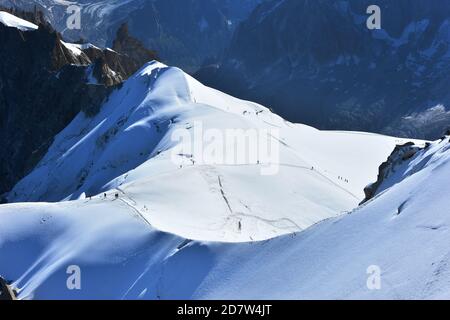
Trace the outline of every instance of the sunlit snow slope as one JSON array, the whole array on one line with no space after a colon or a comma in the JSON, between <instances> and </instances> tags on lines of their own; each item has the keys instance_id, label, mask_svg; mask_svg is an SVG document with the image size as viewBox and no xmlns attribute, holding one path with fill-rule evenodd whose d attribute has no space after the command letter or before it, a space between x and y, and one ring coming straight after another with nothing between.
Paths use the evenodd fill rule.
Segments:
<instances>
[{"instance_id":1,"label":"sunlit snow slope","mask_svg":"<svg viewBox=\"0 0 450 320\"><path fill-rule=\"evenodd\" d=\"M17 288L21 299L115 299L330 298L448 298L450 285L449 224L449 198L445 196L450 172L449 138L433 144L402 164L375 198L352 211L363 197L363 187L376 180L379 166L401 140L377 135L345 132L322 132L306 126L288 123L260 105L236 99L205 87L179 70L155 62L147 65L112 95L95 118L86 118L82 113L58 136L40 165L13 190L9 200L24 201L55 201L55 203L19 203L0 206L0 273ZM265 158L252 162L222 165L210 159L202 159L198 149L191 155L177 152L187 143L171 139L178 128L193 132L200 122L205 129L276 129L264 138L280 142L279 172L263 176L262 169L271 167ZM381 290L368 290L366 269L373 264L381 269ZM68 290L68 268L75 265L81 269L81 290Z\"/></svg>"},{"instance_id":2,"label":"sunlit snow slope","mask_svg":"<svg viewBox=\"0 0 450 320\"><path fill-rule=\"evenodd\" d=\"M395 177L395 184L361 207L348 214L322 222L300 233L261 242L231 244L191 241L156 230L145 223L140 215L123 202L106 199L81 200L54 204L13 204L0 207L0 272L8 279L14 280L22 298L48 299L99 298L128 299L242 299L279 298L302 299L314 298L327 299L357 299L380 298L395 299L450 298L449 210L448 181L450 174L450 145L448 137L417 154L400 169L402 178ZM82 271L82 290L67 290L67 267L71 265L79 265ZM380 290L370 290L367 286L369 266L376 266L381 272Z\"/></svg>"},{"instance_id":3,"label":"sunlit snow slope","mask_svg":"<svg viewBox=\"0 0 450 320\"><path fill-rule=\"evenodd\" d=\"M2 11L0 11L0 23L4 24L5 26L10 27L16 28L22 31L29 31L38 29L38 26L32 23L17 17L9 13Z\"/></svg>"},{"instance_id":4,"label":"sunlit snow slope","mask_svg":"<svg viewBox=\"0 0 450 320\"><path fill-rule=\"evenodd\" d=\"M344 132L322 132L307 126L288 123L265 108L252 102L242 101L204 86L178 69L154 62L147 65L111 95L97 116L90 118L81 113L55 140L48 153L34 171L20 182L9 195L10 202L75 200L81 198L87 212L96 201L107 207L139 215L157 229L175 234L189 239L234 242L266 239L304 229L324 219L339 215L354 208L363 198L363 189L369 183L375 181L379 166L401 140L379 135ZM200 131L225 133L230 129L242 129L239 136L244 138L248 129L264 133L262 140L279 149L279 157L263 157L223 163L195 148L204 139ZM181 130L191 133L192 139L179 142L172 138ZM234 153L234 141L224 141L224 156ZM195 147L190 154L186 152L188 143ZM101 200L104 191L108 193L108 200ZM51 208L62 208L67 204L59 204Z\"/></svg>"}]
</instances>

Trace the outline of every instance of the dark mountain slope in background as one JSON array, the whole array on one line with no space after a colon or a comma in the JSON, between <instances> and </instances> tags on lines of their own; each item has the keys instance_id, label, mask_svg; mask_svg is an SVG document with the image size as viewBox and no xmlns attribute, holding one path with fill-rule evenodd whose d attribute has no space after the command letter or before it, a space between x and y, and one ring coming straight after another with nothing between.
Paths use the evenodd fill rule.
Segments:
<instances>
[{"instance_id":1,"label":"dark mountain slope in background","mask_svg":"<svg viewBox=\"0 0 450 320\"><path fill-rule=\"evenodd\" d=\"M241 24L234 36L230 47L220 65L208 65L195 75L206 84L237 96L269 105L278 113L291 121L309 124L322 129L343 129L368 131L423 138L435 138L441 135L450 124L450 84L450 1L407 0L391 1L385 0L377 1L382 11L382 30L368 30L366 26L366 9L373 2L365 0L356 1L302 0L271 0L259 6L246 21Z\"/></svg>"},{"instance_id":2,"label":"dark mountain slope in background","mask_svg":"<svg viewBox=\"0 0 450 320\"><path fill-rule=\"evenodd\" d=\"M2 146L0 153L0 195L10 190L16 182L32 169L46 152L55 135L61 130L82 110L89 114L95 114L98 108L114 87L126 79L146 62L154 58L149 50L141 52L141 60L109 50L103 50L87 44L78 46L62 42L61 35L47 25L40 25L37 31L22 31L13 27L8 27L0 23L0 139ZM130 41L127 36L118 38L117 43Z\"/></svg>"},{"instance_id":3,"label":"dark mountain slope in background","mask_svg":"<svg viewBox=\"0 0 450 320\"><path fill-rule=\"evenodd\" d=\"M149 47L155 48L164 61L179 66L188 71L194 71L207 57L216 56L224 50L231 38L231 27L228 23L227 17L222 13L216 1L206 0L157 0L145 2L141 9L132 12L129 16L130 31L145 43Z\"/></svg>"},{"instance_id":4,"label":"dark mountain slope in background","mask_svg":"<svg viewBox=\"0 0 450 320\"><path fill-rule=\"evenodd\" d=\"M366 29L367 7L373 3L368 0L351 1L347 0L255 0L243 1L221 0L97 0L70 1L82 7L81 30L67 30L67 6L55 0L37 0L32 3L44 9L46 18L71 41L81 38L90 39L94 44L112 46L116 32L124 22L128 22L129 33L141 40L146 47L155 49L162 61L191 72L203 66L196 74L197 78L206 84L236 96L269 105L276 112L291 121L305 123L323 129L358 130L421 138L437 138L450 126L449 94L450 76L450 2L443 0L430 1L422 0L377 1L382 10L382 30L370 30ZM18 8L31 7L31 2L23 0L0 0L0 4L14 6Z\"/></svg>"},{"instance_id":5,"label":"dark mountain slope in background","mask_svg":"<svg viewBox=\"0 0 450 320\"><path fill-rule=\"evenodd\" d=\"M127 1L119 0L88 0L70 1L70 3L79 5L81 9L81 30L68 30L66 23L69 16L66 11L68 6L59 1L51 0L0 0L0 5L32 9L35 5L45 12L47 18L56 29L62 33L65 38L75 41L81 38L87 39L94 44L100 46L112 46L117 29L126 21L129 26L130 34L139 39L147 48L151 48L157 51L161 59L166 63L180 67L187 71L194 71L200 67L205 60L216 59L229 44L232 34L239 22L247 18L256 5L265 0L131 0Z\"/></svg>"}]
</instances>

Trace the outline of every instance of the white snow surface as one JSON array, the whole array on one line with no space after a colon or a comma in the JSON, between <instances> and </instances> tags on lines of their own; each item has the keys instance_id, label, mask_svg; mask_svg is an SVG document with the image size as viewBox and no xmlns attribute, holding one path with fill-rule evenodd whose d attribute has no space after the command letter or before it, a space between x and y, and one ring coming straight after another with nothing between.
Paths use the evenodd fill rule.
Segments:
<instances>
[{"instance_id":1,"label":"white snow surface","mask_svg":"<svg viewBox=\"0 0 450 320\"><path fill-rule=\"evenodd\" d=\"M16 28L22 31L26 31L37 30L38 26L28 21L24 20L9 13L8 12L0 11L0 23L4 24L5 26L10 27Z\"/></svg>"},{"instance_id":2,"label":"white snow surface","mask_svg":"<svg viewBox=\"0 0 450 320\"><path fill-rule=\"evenodd\" d=\"M22 299L235 299L450 299L450 254L448 249L450 217L448 210L450 201L446 194L450 172L450 144L448 138L415 156L405 167L404 180L400 181L368 203L348 214L322 222L300 233L288 235L265 241L235 244L201 241L191 241L154 229L124 202L98 198L51 204L13 204L0 207L0 272L9 279L13 279ZM79 265L82 271L82 290L67 290L66 283L67 277L66 270L69 265ZM369 290L367 286L367 268L377 266L381 272L380 290Z\"/></svg>"},{"instance_id":3,"label":"white snow surface","mask_svg":"<svg viewBox=\"0 0 450 320\"><path fill-rule=\"evenodd\" d=\"M359 299L450 298L449 198L445 196L450 172L450 145L448 139L433 144L405 164L387 189L366 204L357 208L365 185L376 180L378 168L401 139L362 133L340 132L322 132L306 126L288 123L258 104L236 99L202 85L178 69L154 62L148 64L113 94L94 118L88 118L81 114L57 136L47 155L33 172L16 186L11 195L20 201L59 201L0 205L0 273L17 287L20 299L282 299ZM201 120L204 128L224 130L228 128L278 128L280 133L280 168L277 175L260 175L264 162L224 165L186 161L181 168L171 160L172 151L180 146L169 138L176 128L189 128ZM67 290L67 267L78 265L82 272L82 290ZM370 265L381 269L381 290L369 290L366 284ZM192 159L199 159L199 154L193 153Z\"/></svg>"},{"instance_id":4,"label":"white snow surface","mask_svg":"<svg viewBox=\"0 0 450 320\"><path fill-rule=\"evenodd\" d=\"M73 55L78 56L82 55L83 52L80 45L75 44L71 43L66 43L68 42L61 41L61 42Z\"/></svg>"},{"instance_id":5,"label":"white snow surface","mask_svg":"<svg viewBox=\"0 0 450 320\"><path fill-rule=\"evenodd\" d=\"M101 50L99 48L89 43L81 44L68 43L68 42L61 41L62 44L69 50L70 50L73 55L78 56L82 55L83 54L83 50L86 50L90 48L98 49Z\"/></svg>"},{"instance_id":6,"label":"white snow surface","mask_svg":"<svg viewBox=\"0 0 450 320\"><path fill-rule=\"evenodd\" d=\"M34 171L17 184L9 198L15 202L76 200L83 194L94 196L110 191L121 193L120 201L126 201L150 223L158 229L191 239L200 240L235 242L266 239L304 229L324 219L336 216L353 209L363 200L363 187L377 179L378 167L388 156L399 139L378 135L344 132L322 132L307 126L288 123L265 108L254 103L240 100L204 86L180 70L155 62L147 65L110 96L97 116L89 119L82 113L64 130L57 136L48 153ZM222 133L229 129L242 129L241 137L249 129L278 130L280 138L265 136L272 143L279 143L279 161L274 164L264 159L224 164L216 163L212 158L201 162L203 151L194 150L188 156L171 137L178 129L187 129L194 135L200 123L204 131L211 128ZM277 175L261 175L262 171L279 164ZM232 153L233 149L225 145L225 154ZM199 145L199 137L195 136L192 145Z\"/></svg>"}]
</instances>

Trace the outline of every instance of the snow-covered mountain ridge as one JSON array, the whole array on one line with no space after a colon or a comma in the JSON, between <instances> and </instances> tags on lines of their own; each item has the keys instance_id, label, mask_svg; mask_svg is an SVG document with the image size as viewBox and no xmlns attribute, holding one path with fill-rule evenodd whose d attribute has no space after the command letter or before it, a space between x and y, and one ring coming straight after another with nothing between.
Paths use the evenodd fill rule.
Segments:
<instances>
[{"instance_id":1,"label":"snow-covered mountain ridge","mask_svg":"<svg viewBox=\"0 0 450 320\"><path fill-rule=\"evenodd\" d=\"M19 18L9 13L1 11L0 14L0 23L1 23L8 27L13 27L18 29L22 31L27 31L34 30L38 29L38 26L32 23L25 20Z\"/></svg>"},{"instance_id":2,"label":"snow-covered mountain ridge","mask_svg":"<svg viewBox=\"0 0 450 320\"><path fill-rule=\"evenodd\" d=\"M360 132L320 131L308 126L290 123L259 104L237 99L203 85L179 69L151 61L113 91L95 113L82 112L52 140L45 156L31 173L18 183L8 195L9 201L40 201L0 205L0 275L11 281L22 299L225 299L287 299L405 299L450 298L449 201L446 193L450 171L450 143L448 135L437 142L414 141ZM93 63L88 53L103 52L90 45L71 44L54 35L53 45L79 69L78 63ZM0 14L0 38L18 34L26 45L35 28L21 30L25 22ZM73 268L81 270L81 290L69 290L68 277ZM14 68L6 69L16 46L4 46L2 69L12 76ZM361 206L364 187L377 179L369 196ZM373 270L379 270L379 286L375 288L369 283ZM63 74L55 71L54 81L64 87ZM10 79L0 77L0 87ZM44 37L46 30L40 27L38 31ZM36 109L38 102L34 100L30 107Z\"/></svg>"},{"instance_id":3,"label":"snow-covered mountain ridge","mask_svg":"<svg viewBox=\"0 0 450 320\"><path fill-rule=\"evenodd\" d=\"M124 202L97 198L51 204L13 204L0 207L0 216L3 222L0 226L0 272L15 283L21 299L77 299L101 298L124 299L308 299L445 299L450 297L450 258L448 251L449 199L441 192L447 187L450 170L450 143L448 137L413 156L406 166L412 168L422 162L421 169L393 186L363 206L346 215L322 222L303 232L261 242L230 244L191 241L155 230ZM79 265L82 271L82 290L66 290L66 268L70 265ZM380 288L374 290L367 286L368 276L367 271L372 267L380 268L381 276Z\"/></svg>"},{"instance_id":4,"label":"snow-covered mountain ridge","mask_svg":"<svg viewBox=\"0 0 450 320\"><path fill-rule=\"evenodd\" d=\"M245 19L261 0L122 0L84 0L72 1L50 0L0 0L0 5L22 9L33 10L35 6L42 11L51 24L69 41L77 41L81 38L87 39L100 47L111 46L116 32L120 25L125 22L129 25L131 34L139 39L146 47L157 51L160 58L168 63L181 67L185 70L193 72L198 69L205 59L216 59L230 42L233 31L237 26L239 22ZM81 13L81 29L69 29L66 21L77 6Z\"/></svg>"},{"instance_id":5,"label":"snow-covered mountain ridge","mask_svg":"<svg viewBox=\"0 0 450 320\"><path fill-rule=\"evenodd\" d=\"M65 130L58 134L48 152L32 173L19 182L8 196L9 202L74 200L81 198L96 198L119 193L120 202L124 201L158 229L196 240L235 241L261 240L304 229L322 220L352 210L364 197L363 190L366 185L376 180L378 166L386 159L395 145L408 141L379 135L349 132L322 132L310 127L287 122L259 104L240 100L206 87L179 69L152 62L145 66L111 95L98 114L92 118L80 113ZM184 152L191 145L198 145L208 140L203 136L195 136L198 123L203 131L225 133L230 129L237 130L239 138L246 139L248 130L265 133L263 140L277 147L277 158L247 158L235 163L220 162L213 156L195 148ZM173 137L180 131L193 134L190 141L174 141ZM229 145L225 144L222 148L225 158L235 151L234 140ZM276 168L274 175L262 175L262 170Z\"/></svg>"},{"instance_id":6,"label":"snow-covered mountain ridge","mask_svg":"<svg viewBox=\"0 0 450 320\"><path fill-rule=\"evenodd\" d=\"M80 199L53 203L19 203L0 206L0 273L17 288L21 299L85 299L94 298L131 299L158 299L289 298L293 299L412 298L449 298L450 286L448 243L448 197L444 196L450 172L450 145L448 136L405 158L400 175L386 177L389 188L353 211L363 196L363 187L376 179L378 166L387 158L396 144L405 144L403 140L384 136L352 132L323 132L307 126L289 123L258 104L239 100L204 86L178 69L153 62L146 65L112 94L97 116L89 118L81 113L55 140L47 155L33 173L15 187L16 200L42 200ZM279 172L275 175L261 176L262 162L228 166L195 162L201 155L195 152L188 157L174 152L182 143L171 140L172 133L179 129L193 131L195 122L201 122L205 129L214 128L221 131L231 128L278 128L280 145ZM82 271L82 290L67 290L67 269L77 265ZM373 265L381 270L381 288L371 291L367 285L367 269ZM182 162L173 161L179 155Z\"/></svg>"}]
</instances>

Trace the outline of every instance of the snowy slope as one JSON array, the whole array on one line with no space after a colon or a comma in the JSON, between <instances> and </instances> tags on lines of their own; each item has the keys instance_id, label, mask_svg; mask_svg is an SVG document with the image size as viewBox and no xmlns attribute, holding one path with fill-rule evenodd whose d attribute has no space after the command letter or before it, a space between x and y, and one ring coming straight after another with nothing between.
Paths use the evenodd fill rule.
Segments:
<instances>
[{"instance_id":1,"label":"snowy slope","mask_svg":"<svg viewBox=\"0 0 450 320\"><path fill-rule=\"evenodd\" d=\"M38 26L32 23L17 17L9 13L2 11L0 11L0 23L1 23L8 27L13 27L18 29L22 31L29 31L38 29Z\"/></svg>"},{"instance_id":2,"label":"snowy slope","mask_svg":"<svg viewBox=\"0 0 450 320\"><path fill-rule=\"evenodd\" d=\"M445 196L450 172L450 144L448 136L444 141L437 142L407 162L410 174L368 203L349 214L320 223L299 234L286 236L262 242L227 244L204 242L189 242L177 236L155 230L125 203L117 200L97 198L52 204L13 204L0 207L0 273L16 282L22 299L71 298L158 299L181 298L208 299L227 298L356 299L401 299L450 298L449 211L449 198ZM82 289L70 291L66 287L66 270L69 265L80 265L82 272ZM369 290L366 284L368 277L367 270L372 265L381 269L381 290Z\"/></svg>"},{"instance_id":3,"label":"snowy slope","mask_svg":"<svg viewBox=\"0 0 450 320\"><path fill-rule=\"evenodd\" d=\"M82 113L57 137L39 166L11 192L11 201L61 201L53 203L19 203L0 206L0 273L18 287L21 299L102 298L122 299L217 298L449 298L450 278L448 246L448 197L442 196L447 187L450 164L449 140L436 142L399 166L384 182L382 192L364 205L352 211L363 198L363 187L377 179L378 167L402 139L355 132L323 132L307 126L288 123L257 103L239 100L204 86L178 69L154 62L146 65L111 95L95 118L86 118ZM230 164L196 149L186 154L189 145L198 145L204 137L195 135L200 123L203 130L213 129L220 134L230 129L256 130L265 134L261 137L279 148L279 158L258 157L258 161L243 159ZM77 265L82 270L82 290L67 290L67 267ZM382 290L367 290L367 267L377 265L382 272ZM172 139L179 130L193 134L190 140L177 141ZM232 154L232 148L227 145L223 154Z\"/></svg>"},{"instance_id":4,"label":"snowy slope","mask_svg":"<svg viewBox=\"0 0 450 320\"><path fill-rule=\"evenodd\" d=\"M178 69L154 62L147 65L110 96L98 115L88 119L82 113L62 132L57 136L47 155L32 173L17 184L9 196L10 202L72 200L101 194L107 191L120 194L120 199L142 214L146 220L158 229L191 239L235 242L264 239L304 229L322 220L352 210L363 198L363 188L376 179L378 167L401 140L378 135L343 132L321 132L310 127L288 123L262 106L250 102L239 100L204 86ZM207 139L197 133L201 129L205 132L217 132L225 134L231 129L240 129L237 135L245 140L245 130L255 130L262 135L261 140L274 148L275 157L264 154L252 159L248 157L234 162L225 161L196 147L189 149L189 145L198 146ZM176 142L173 138L181 129L193 136L187 141ZM234 141L223 143L224 157L233 156Z\"/></svg>"}]
</instances>

